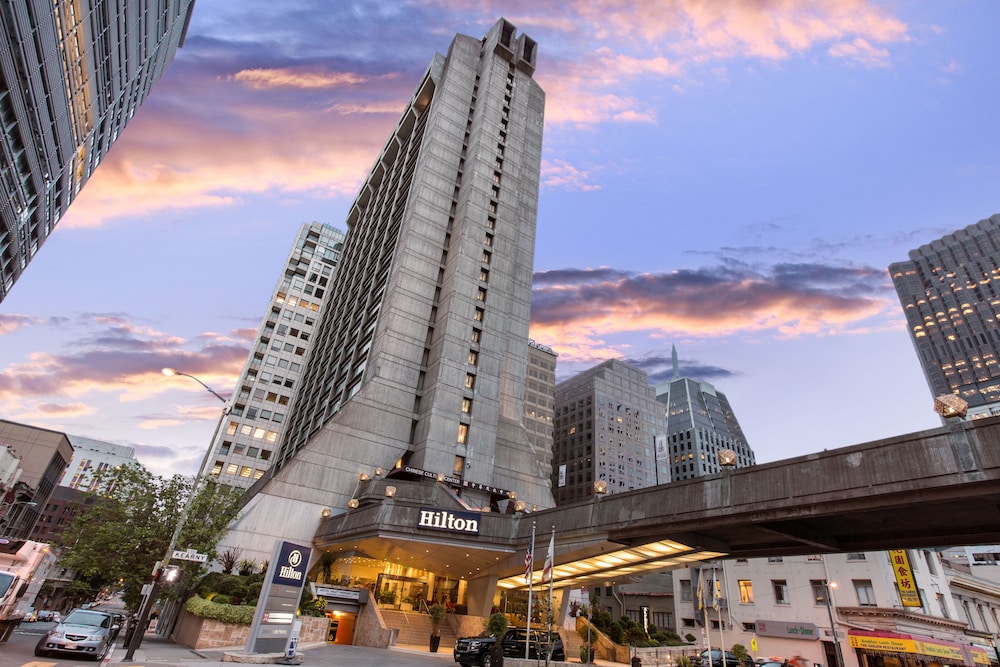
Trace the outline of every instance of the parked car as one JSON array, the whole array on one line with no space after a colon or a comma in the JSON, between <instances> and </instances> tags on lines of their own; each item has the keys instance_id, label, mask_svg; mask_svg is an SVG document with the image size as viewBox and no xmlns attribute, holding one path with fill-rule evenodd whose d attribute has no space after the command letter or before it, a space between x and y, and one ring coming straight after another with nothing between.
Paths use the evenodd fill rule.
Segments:
<instances>
[{"instance_id":1,"label":"parked car","mask_svg":"<svg viewBox=\"0 0 1000 667\"><path fill-rule=\"evenodd\" d=\"M46 610L41 610L37 612L37 621L56 622L58 623L61 619L61 615L58 611Z\"/></svg>"},{"instance_id":2,"label":"parked car","mask_svg":"<svg viewBox=\"0 0 1000 667\"><path fill-rule=\"evenodd\" d=\"M111 613L96 610L74 609L60 622L39 639L34 651L35 656L44 657L54 652L78 655L95 660L102 660L109 652L113 643L113 638L120 629Z\"/></svg>"},{"instance_id":3,"label":"parked car","mask_svg":"<svg viewBox=\"0 0 1000 667\"><path fill-rule=\"evenodd\" d=\"M38 619L38 610L33 607L30 607L25 617L25 622L36 622Z\"/></svg>"},{"instance_id":4,"label":"parked car","mask_svg":"<svg viewBox=\"0 0 1000 667\"><path fill-rule=\"evenodd\" d=\"M527 643L529 659L544 659L548 651L547 632L532 629L530 632L531 640L529 645L527 628L516 627L507 629L500 642L502 654L507 657L524 657ZM454 661L468 667L493 667L493 659L492 650L496 644L495 638L488 636L458 638L453 653ZM552 652L551 659L555 661L565 661L565 654L562 641L557 633L552 633Z\"/></svg>"},{"instance_id":5,"label":"parked car","mask_svg":"<svg viewBox=\"0 0 1000 667\"><path fill-rule=\"evenodd\" d=\"M711 657L709 658L709 650L704 650L699 653L697 657L696 663L698 667L724 667L723 660L723 651L716 649L711 649ZM737 656L730 651L725 651L725 667L757 667L752 658L748 657L742 663Z\"/></svg>"}]
</instances>

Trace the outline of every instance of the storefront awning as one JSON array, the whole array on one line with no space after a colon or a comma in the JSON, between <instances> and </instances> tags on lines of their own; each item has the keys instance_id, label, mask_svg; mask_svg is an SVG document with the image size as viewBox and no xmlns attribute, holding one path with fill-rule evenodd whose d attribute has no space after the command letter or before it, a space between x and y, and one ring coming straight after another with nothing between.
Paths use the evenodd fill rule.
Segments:
<instances>
[{"instance_id":1,"label":"storefront awning","mask_svg":"<svg viewBox=\"0 0 1000 667\"><path fill-rule=\"evenodd\" d=\"M912 634L906 634L887 631L862 631L850 629L848 635L850 645L854 648L871 651L918 655L952 664L977 665L990 665L989 655L983 649L969 645Z\"/></svg>"}]
</instances>

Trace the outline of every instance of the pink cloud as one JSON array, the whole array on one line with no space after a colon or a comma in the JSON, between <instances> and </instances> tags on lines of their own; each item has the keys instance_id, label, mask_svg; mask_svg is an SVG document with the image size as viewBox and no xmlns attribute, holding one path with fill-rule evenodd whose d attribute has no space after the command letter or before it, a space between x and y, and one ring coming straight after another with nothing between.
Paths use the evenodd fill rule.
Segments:
<instances>
[{"instance_id":1,"label":"pink cloud","mask_svg":"<svg viewBox=\"0 0 1000 667\"><path fill-rule=\"evenodd\" d=\"M270 69L259 68L242 70L231 76L232 80L245 84L255 89L282 87L303 88L307 89L314 88L324 89L347 85L356 85L368 82L371 78L350 72L318 72L302 71L289 68L280 68Z\"/></svg>"}]
</instances>

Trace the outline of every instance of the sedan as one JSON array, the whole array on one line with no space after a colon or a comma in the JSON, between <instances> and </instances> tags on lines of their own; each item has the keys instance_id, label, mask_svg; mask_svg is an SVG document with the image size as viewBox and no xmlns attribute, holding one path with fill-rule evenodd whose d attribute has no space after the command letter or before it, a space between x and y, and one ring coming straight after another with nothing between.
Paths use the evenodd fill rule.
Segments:
<instances>
[{"instance_id":1,"label":"sedan","mask_svg":"<svg viewBox=\"0 0 1000 667\"><path fill-rule=\"evenodd\" d=\"M113 638L120 628L111 613L93 610L76 609L72 611L57 625L40 638L34 650L36 656L44 657L53 652L79 655L95 660L102 660L111 649Z\"/></svg>"}]
</instances>

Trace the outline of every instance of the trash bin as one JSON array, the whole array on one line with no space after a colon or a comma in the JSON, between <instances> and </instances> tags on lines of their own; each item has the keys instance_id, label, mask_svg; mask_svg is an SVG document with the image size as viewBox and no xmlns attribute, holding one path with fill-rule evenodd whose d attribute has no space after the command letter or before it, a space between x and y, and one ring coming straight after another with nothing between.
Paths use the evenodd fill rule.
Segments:
<instances>
[{"instance_id":1,"label":"trash bin","mask_svg":"<svg viewBox=\"0 0 1000 667\"><path fill-rule=\"evenodd\" d=\"M631 659L631 667L642 667L642 663L640 657L634 655Z\"/></svg>"}]
</instances>

